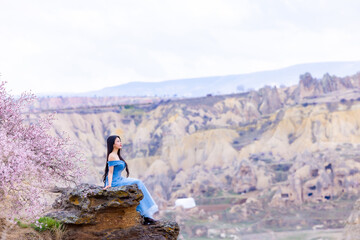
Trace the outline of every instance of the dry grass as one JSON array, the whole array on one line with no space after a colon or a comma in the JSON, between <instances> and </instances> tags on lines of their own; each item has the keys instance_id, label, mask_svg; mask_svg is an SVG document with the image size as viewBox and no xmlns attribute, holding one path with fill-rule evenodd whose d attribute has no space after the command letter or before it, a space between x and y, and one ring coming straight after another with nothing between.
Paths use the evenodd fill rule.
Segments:
<instances>
[{"instance_id":1,"label":"dry grass","mask_svg":"<svg viewBox=\"0 0 360 240\"><path fill-rule=\"evenodd\" d=\"M54 240L62 240L64 238L66 230L66 227L64 226L60 228L56 228L52 231L53 237Z\"/></svg>"},{"instance_id":2,"label":"dry grass","mask_svg":"<svg viewBox=\"0 0 360 240\"><path fill-rule=\"evenodd\" d=\"M65 227L60 229L56 228L55 229L51 231L39 232L30 227L26 228L23 228L17 225L18 224L13 224L9 222L4 219L0 219L0 240L62 240L64 237L66 231Z\"/></svg>"}]
</instances>

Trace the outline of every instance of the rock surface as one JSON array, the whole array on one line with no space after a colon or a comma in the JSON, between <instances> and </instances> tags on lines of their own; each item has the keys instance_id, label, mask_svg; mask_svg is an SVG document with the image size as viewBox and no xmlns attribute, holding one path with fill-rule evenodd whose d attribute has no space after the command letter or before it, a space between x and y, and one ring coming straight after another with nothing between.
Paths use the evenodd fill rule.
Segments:
<instances>
[{"instance_id":1,"label":"rock surface","mask_svg":"<svg viewBox=\"0 0 360 240\"><path fill-rule=\"evenodd\" d=\"M102 187L88 184L82 184L75 188L59 189L54 191L63 193L55 201L53 208L58 209L46 215L64 223L68 229L65 235L65 239L177 239L179 232L179 225L175 222L159 221L154 225L142 225L142 219L136 208L143 197L143 195L136 185L131 185L119 187L114 187L104 191Z\"/></svg>"}]
</instances>

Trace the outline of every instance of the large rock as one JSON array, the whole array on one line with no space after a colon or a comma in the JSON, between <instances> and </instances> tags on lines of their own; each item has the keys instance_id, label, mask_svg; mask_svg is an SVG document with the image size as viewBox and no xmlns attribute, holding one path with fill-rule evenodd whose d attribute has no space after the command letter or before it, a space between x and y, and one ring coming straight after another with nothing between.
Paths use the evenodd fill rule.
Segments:
<instances>
[{"instance_id":1,"label":"large rock","mask_svg":"<svg viewBox=\"0 0 360 240\"><path fill-rule=\"evenodd\" d=\"M155 225L142 225L142 219L136 208L143 197L142 191L138 189L137 185L131 185L119 187L114 187L104 191L102 187L88 184L82 184L75 188L57 189L56 192L62 192L61 196L56 199L53 208L58 209L46 215L64 223L68 230L65 235L65 239L176 239L179 233L179 225L175 222L158 221Z\"/></svg>"}]
</instances>

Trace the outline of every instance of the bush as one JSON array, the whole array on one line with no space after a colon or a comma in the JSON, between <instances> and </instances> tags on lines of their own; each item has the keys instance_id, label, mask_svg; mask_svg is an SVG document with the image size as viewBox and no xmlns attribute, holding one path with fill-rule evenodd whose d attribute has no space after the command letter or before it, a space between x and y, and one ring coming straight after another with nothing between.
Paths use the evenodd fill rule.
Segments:
<instances>
[{"instance_id":1,"label":"bush","mask_svg":"<svg viewBox=\"0 0 360 240\"><path fill-rule=\"evenodd\" d=\"M19 226L22 228L28 228L30 227L39 232L43 232L48 230L53 231L59 229L57 230L62 230L64 229L64 225L60 222L48 217L41 217L34 222L30 224L28 224L24 223L19 220L15 219L16 222L18 226Z\"/></svg>"},{"instance_id":2,"label":"bush","mask_svg":"<svg viewBox=\"0 0 360 240\"><path fill-rule=\"evenodd\" d=\"M47 217L41 217L33 223L32 222L31 227L35 229L37 231L42 232L48 230L62 229L63 228L63 224L62 223L57 221L54 219Z\"/></svg>"},{"instance_id":3,"label":"bush","mask_svg":"<svg viewBox=\"0 0 360 240\"><path fill-rule=\"evenodd\" d=\"M124 105L124 108L127 109L134 109L134 106L132 105Z\"/></svg>"}]
</instances>

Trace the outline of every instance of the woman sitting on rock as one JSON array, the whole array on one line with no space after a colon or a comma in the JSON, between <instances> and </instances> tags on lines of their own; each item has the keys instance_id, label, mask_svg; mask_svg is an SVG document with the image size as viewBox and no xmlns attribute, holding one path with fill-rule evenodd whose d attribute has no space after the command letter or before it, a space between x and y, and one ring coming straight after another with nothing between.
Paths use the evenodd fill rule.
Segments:
<instances>
[{"instance_id":1,"label":"woman sitting on rock","mask_svg":"<svg viewBox=\"0 0 360 240\"><path fill-rule=\"evenodd\" d=\"M136 179L132 178L128 178L129 172L127 164L121 156L120 152L122 147L122 145L120 137L116 135L108 136L107 143L107 160L105 169L105 173L103 176L103 180L105 184L104 190L109 189L107 188L127 185L136 184L142 192L144 197L140 202L136 209L143 216L145 225L155 224L156 222L152 217L154 213L158 211L158 207L151 196L149 192L141 180ZM127 178L122 177L121 174L125 168L127 173Z\"/></svg>"}]
</instances>

